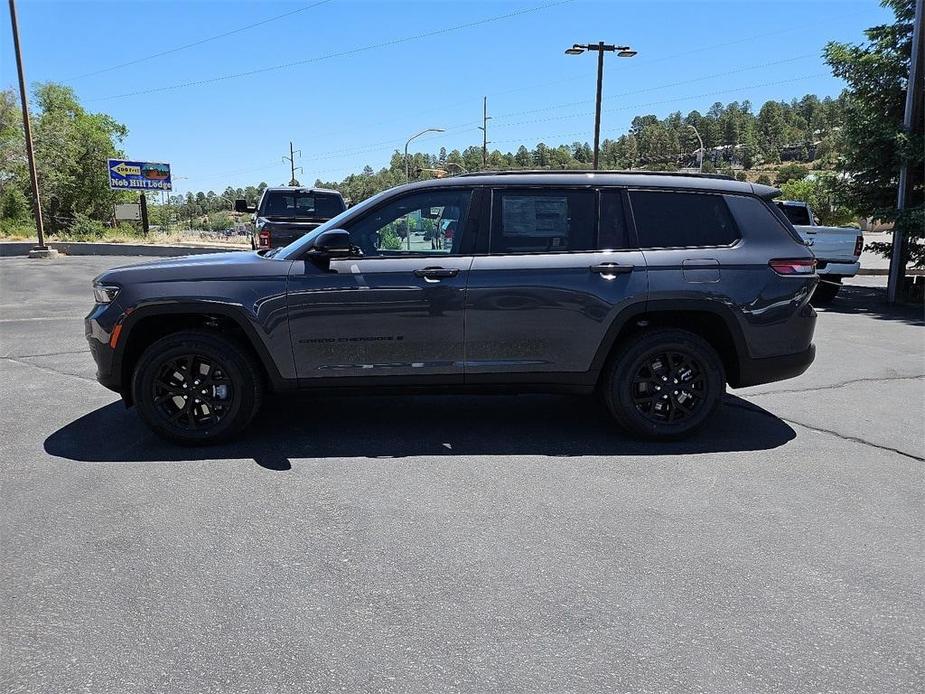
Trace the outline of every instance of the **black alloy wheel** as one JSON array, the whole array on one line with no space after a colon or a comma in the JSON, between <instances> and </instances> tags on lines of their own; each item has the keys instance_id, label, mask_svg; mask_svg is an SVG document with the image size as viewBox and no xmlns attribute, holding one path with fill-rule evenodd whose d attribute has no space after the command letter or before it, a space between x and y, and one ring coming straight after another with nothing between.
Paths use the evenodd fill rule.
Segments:
<instances>
[{"instance_id":1,"label":"black alloy wheel","mask_svg":"<svg viewBox=\"0 0 925 694\"><path fill-rule=\"evenodd\" d=\"M133 399L143 420L158 435L173 442L188 445L212 444L229 439L243 431L255 415L261 404L264 380L262 370L248 346L233 338L217 332L199 331L185 331L168 335L153 343L143 352L134 369L132 384Z\"/></svg>"},{"instance_id":2,"label":"black alloy wheel","mask_svg":"<svg viewBox=\"0 0 925 694\"><path fill-rule=\"evenodd\" d=\"M706 385L703 367L697 359L689 353L681 351L655 351L646 357L634 376L632 383L632 400L638 412L655 423L672 423L692 417L703 404Z\"/></svg>"},{"instance_id":3,"label":"black alloy wheel","mask_svg":"<svg viewBox=\"0 0 925 694\"><path fill-rule=\"evenodd\" d=\"M716 409L725 388L725 376L723 364L716 350L702 337L685 330L664 328L650 330L633 335L616 346L601 383L601 395L611 414L620 426L635 436L654 439L678 439L690 435L704 424Z\"/></svg>"},{"instance_id":4,"label":"black alloy wheel","mask_svg":"<svg viewBox=\"0 0 925 694\"><path fill-rule=\"evenodd\" d=\"M167 422L191 431L211 428L218 424L235 406L235 390L226 368L220 363L203 355L185 354L177 357L171 357L163 361L152 383L152 396L154 405Z\"/></svg>"}]
</instances>

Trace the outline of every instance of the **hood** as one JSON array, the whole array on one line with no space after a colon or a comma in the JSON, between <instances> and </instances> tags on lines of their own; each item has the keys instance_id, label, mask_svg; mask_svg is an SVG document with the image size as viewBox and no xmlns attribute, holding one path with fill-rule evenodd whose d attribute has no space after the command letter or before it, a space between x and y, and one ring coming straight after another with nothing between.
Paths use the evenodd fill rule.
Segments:
<instances>
[{"instance_id":1,"label":"hood","mask_svg":"<svg viewBox=\"0 0 925 694\"><path fill-rule=\"evenodd\" d=\"M233 252L210 253L159 259L110 269L96 277L94 282L122 285L130 283L143 282L214 279L273 274L285 271L280 264L291 262L273 258L265 258L253 251L235 251Z\"/></svg>"}]
</instances>

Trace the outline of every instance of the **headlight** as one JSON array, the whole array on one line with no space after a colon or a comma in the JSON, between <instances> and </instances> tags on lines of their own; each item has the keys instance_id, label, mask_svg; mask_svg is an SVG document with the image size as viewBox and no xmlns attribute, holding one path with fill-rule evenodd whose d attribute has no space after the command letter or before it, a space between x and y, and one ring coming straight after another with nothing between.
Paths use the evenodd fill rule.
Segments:
<instances>
[{"instance_id":1,"label":"headlight","mask_svg":"<svg viewBox=\"0 0 925 694\"><path fill-rule=\"evenodd\" d=\"M119 292L119 287L111 285L103 285L97 284L93 286L94 297L97 304L109 304L114 300Z\"/></svg>"}]
</instances>

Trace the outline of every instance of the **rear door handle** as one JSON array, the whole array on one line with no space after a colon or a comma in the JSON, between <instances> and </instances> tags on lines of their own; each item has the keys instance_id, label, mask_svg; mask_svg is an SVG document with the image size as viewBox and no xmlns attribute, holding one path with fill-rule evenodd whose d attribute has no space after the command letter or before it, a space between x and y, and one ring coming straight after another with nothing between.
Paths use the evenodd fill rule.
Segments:
<instances>
[{"instance_id":1,"label":"rear door handle","mask_svg":"<svg viewBox=\"0 0 925 694\"><path fill-rule=\"evenodd\" d=\"M431 267L425 267L427 268L413 270L416 277L428 279L434 279L454 277L459 274L459 269L453 268Z\"/></svg>"},{"instance_id":2,"label":"rear door handle","mask_svg":"<svg viewBox=\"0 0 925 694\"><path fill-rule=\"evenodd\" d=\"M590 266L590 271L605 276L609 275L612 276L619 274L623 274L632 272L635 266L631 264L603 263L600 264Z\"/></svg>"}]
</instances>

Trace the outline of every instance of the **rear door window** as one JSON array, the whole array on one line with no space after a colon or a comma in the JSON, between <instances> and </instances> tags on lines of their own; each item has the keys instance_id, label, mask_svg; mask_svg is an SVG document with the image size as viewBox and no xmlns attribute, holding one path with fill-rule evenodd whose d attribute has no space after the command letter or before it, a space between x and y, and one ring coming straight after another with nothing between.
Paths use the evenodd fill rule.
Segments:
<instances>
[{"instance_id":1,"label":"rear door window","mask_svg":"<svg viewBox=\"0 0 925 694\"><path fill-rule=\"evenodd\" d=\"M595 245L595 194L593 190L545 189L496 189L493 197L492 226L490 250L494 254L531 253L544 253L593 250Z\"/></svg>"},{"instance_id":2,"label":"rear door window","mask_svg":"<svg viewBox=\"0 0 925 694\"><path fill-rule=\"evenodd\" d=\"M723 196L718 194L636 190L629 193L640 248L661 248L715 246L731 245L739 239L739 232Z\"/></svg>"},{"instance_id":3,"label":"rear door window","mask_svg":"<svg viewBox=\"0 0 925 694\"><path fill-rule=\"evenodd\" d=\"M614 189L605 189L600 191L600 215L597 248L601 250L612 250L625 249L630 247L625 215L622 190Z\"/></svg>"}]
</instances>

